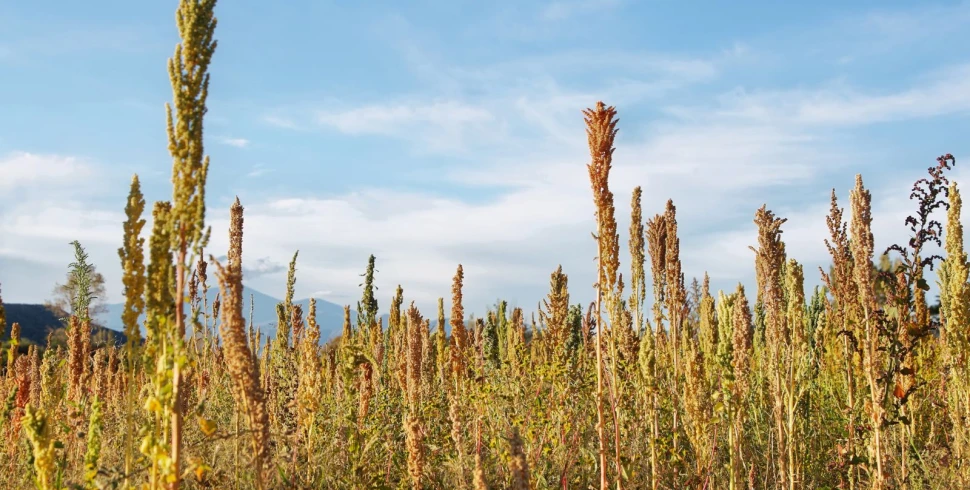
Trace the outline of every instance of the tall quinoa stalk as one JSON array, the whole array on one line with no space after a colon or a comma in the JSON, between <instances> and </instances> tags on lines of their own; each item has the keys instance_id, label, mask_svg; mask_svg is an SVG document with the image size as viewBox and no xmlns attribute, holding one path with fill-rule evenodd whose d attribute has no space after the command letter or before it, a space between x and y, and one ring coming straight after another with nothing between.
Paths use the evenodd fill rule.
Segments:
<instances>
[{"instance_id":1,"label":"tall quinoa stalk","mask_svg":"<svg viewBox=\"0 0 970 490\"><path fill-rule=\"evenodd\" d=\"M653 308L654 328L647 327L641 339L641 346L639 358L641 371L648 393L649 400L647 408L649 416L650 432L650 448L651 490L657 490L661 484L658 450L658 441L660 436L659 405L658 350L658 336L662 334L666 291L666 238L667 232L666 215L658 214L647 222L647 237L648 251L651 261L651 271L654 297Z\"/></svg>"},{"instance_id":2,"label":"tall quinoa stalk","mask_svg":"<svg viewBox=\"0 0 970 490\"><path fill-rule=\"evenodd\" d=\"M223 300L220 332L224 348L227 368L232 380L232 393L237 406L241 408L248 422L250 432L252 454L257 487L262 488L263 470L269 442L269 421L265 395L260 382L260 375L255 354L250 350L246 336L246 326L242 311L243 303L242 260L243 208L237 198L231 209L230 220L230 246L228 254L228 262L224 269L213 257L209 260L215 264Z\"/></svg>"},{"instance_id":3,"label":"tall quinoa stalk","mask_svg":"<svg viewBox=\"0 0 970 490\"><path fill-rule=\"evenodd\" d=\"M465 381L467 377L466 362L466 351L468 343L468 335L464 322L464 310L462 302L463 268L460 263L453 280L452 293L452 309L450 321L452 329L451 362L451 376L453 384L449 393L448 417L451 423L451 437L455 448L459 475L460 486L464 487L466 483L465 456L465 439L463 435L465 431L463 407L462 403L463 399Z\"/></svg>"},{"instance_id":4,"label":"tall quinoa stalk","mask_svg":"<svg viewBox=\"0 0 970 490\"><path fill-rule=\"evenodd\" d=\"M645 260L645 233L641 205L642 188L638 186L634 189L631 201L631 216L629 246L631 257L631 277L630 284L631 290L630 303L633 319L633 328L637 335L643 335L644 317L643 309L646 301L646 283L644 266Z\"/></svg>"},{"instance_id":5,"label":"tall quinoa stalk","mask_svg":"<svg viewBox=\"0 0 970 490\"><path fill-rule=\"evenodd\" d=\"M759 229L759 248L752 247L756 254L756 268L759 296L764 304L765 316L765 337L770 396L772 403L772 415L774 428L777 481L790 483L788 443L784 411L785 369L785 347L790 335L786 318L783 283L783 267L785 263L785 249L780 237L781 227L785 220L776 217L763 206L756 214L755 222Z\"/></svg>"},{"instance_id":6,"label":"tall quinoa stalk","mask_svg":"<svg viewBox=\"0 0 970 490\"><path fill-rule=\"evenodd\" d=\"M614 149L613 144L617 131L614 106L606 107L603 102L598 102L595 109L588 109L584 111L591 161L587 166L596 209L597 231L595 235L597 242L598 257L597 261L598 275L596 286L596 318L597 396L597 432L599 440L600 490L608 488L606 457L607 444L605 432L604 401L604 373L602 340L603 328L602 301L606 299L608 311L613 311L613 293L617 281L616 274L618 266L618 238L614 216L613 195L609 188L608 182ZM619 457L616 461L618 483L621 475ZM615 441L619 452L619 441ZM615 321L612 326L618 326Z\"/></svg>"},{"instance_id":7,"label":"tall quinoa stalk","mask_svg":"<svg viewBox=\"0 0 970 490\"><path fill-rule=\"evenodd\" d=\"M803 267L793 259L789 259L785 267L784 283L786 307L785 311L788 337L785 344L783 357L784 377L783 389L788 457L788 484L791 489L804 485L801 474L802 470L801 458L804 453L799 445L803 443L801 437L798 411L809 387L809 377L811 373L809 346L806 334L806 320Z\"/></svg>"},{"instance_id":8,"label":"tall quinoa stalk","mask_svg":"<svg viewBox=\"0 0 970 490\"><path fill-rule=\"evenodd\" d=\"M744 436L743 432L746 413L746 400L750 387L750 371L752 360L753 330L750 308L743 287L740 283L731 298L722 296L718 306L724 314L718 316L721 322L719 326L720 337L719 344L721 360L727 376L724 385L729 417L728 424L730 489L744 488L744 476L742 470L744 462Z\"/></svg>"},{"instance_id":9,"label":"tall quinoa stalk","mask_svg":"<svg viewBox=\"0 0 970 490\"><path fill-rule=\"evenodd\" d=\"M169 220L172 206L167 202L155 202L153 209L153 220L152 233L149 239L149 263L147 267L146 306L146 341L143 351L146 371L152 381L152 392L145 404L145 410L150 413L151 419L142 434L141 452L151 460L149 479L150 488L154 490L162 484L161 480L171 473L170 449L167 443L169 425L163 420L171 414L173 403L171 385L172 380L169 366L171 357L171 330L175 307L172 290L173 267Z\"/></svg>"},{"instance_id":10,"label":"tall quinoa stalk","mask_svg":"<svg viewBox=\"0 0 970 490\"><path fill-rule=\"evenodd\" d=\"M674 403L672 417L672 444L674 453L679 454L680 408L678 400L686 398L681 391L680 379L682 372L680 353L682 341L682 331L687 311L686 292L679 254L679 238L677 234L676 208L672 200L668 200L666 205L664 222L666 226L664 255L665 259L664 272L665 277L664 282L666 289L664 298L668 319L670 353L672 365Z\"/></svg>"},{"instance_id":11,"label":"tall quinoa stalk","mask_svg":"<svg viewBox=\"0 0 970 490\"><path fill-rule=\"evenodd\" d=\"M135 405L136 389L135 377L137 370L136 362L140 340L140 331L138 320L145 308L145 300L146 272L144 260L144 247L145 239L140 236L146 222L142 217L146 204L142 194L138 175L132 177L131 186L125 211L127 218L123 226L124 230L123 246L118 250L123 272L122 279L124 289L125 305L122 317L126 339L125 352L125 372L127 377L126 404ZM132 411L126 411L123 447L126 481L132 469L133 457L133 425Z\"/></svg>"},{"instance_id":12,"label":"tall quinoa stalk","mask_svg":"<svg viewBox=\"0 0 970 490\"><path fill-rule=\"evenodd\" d=\"M946 231L946 258L938 270L941 296L941 316L943 323L941 334L944 345L944 357L946 364L948 414L953 427L951 436L954 456L954 468L964 484L970 484L967 458L970 451L970 285L968 279L970 268L963 240L963 227L961 222L962 198L956 183L950 183Z\"/></svg>"},{"instance_id":13,"label":"tall quinoa stalk","mask_svg":"<svg viewBox=\"0 0 970 490\"><path fill-rule=\"evenodd\" d=\"M315 417L320 408L322 400L319 395L322 389L321 366L319 350L320 334L320 328L316 321L316 300L312 297L309 302L309 309L307 317L307 331L305 336L299 344L299 376L298 391L296 399L298 414L297 421L300 428L300 436L303 440L307 461L312 461L315 423ZM307 469L308 474L312 474L313 469L309 463Z\"/></svg>"},{"instance_id":14,"label":"tall quinoa stalk","mask_svg":"<svg viewBox=\"0 0 970 490\"><path fill-rule=\"evenodd\" d=\"M884 351L881 347L879 328L877 322L872 259L874 243L871 227L871 195L863 185L861 175L856 175L856 184L850 195L850 201L852 212L851 227L851 247L854 261L853 278L856 285L861 315L863 364L864 376L869 389L868 409L871 428L869 451L874 468L870 483L872 489L883 489L885 484L883 445L883 437L885 414L884 400L887 391L880 378L880 372L885 360Z\"/></svg>"},{"instance_id":15,"label":"tall quinoa stalk","mask_svg":"<svg viewBox=\"0 0 970 490\"><path fill-rule=\"evenodd\" d=\"M856 421L857 399L857 379L861 373L861 367L857 361L861 336L858 319L859 305L859 298L856 284L853 278L854 262L847 228L848 224L843 218L843 211L838 205L836 194L833 188L831 195L831 206L826 221L830 236L825 242L833 261L830 274L820 268L823 282L832 294L833 299L829 306L829 321L832 325L835 336L841 339L841 356L846 394L845 404L843 411L846 415L846 441L840 449L841 459L849 462L846 474L848 490L855 490L859 475L858 467L855 463L857 448Z\"/></svg>"},{"instance_id":16,"label":"tall quinoa stalk","mask_svg":"<svg viewBox=\"0 0 970 490\"><path fill-rule=\"evenodd\" d=\"M183 370L186 366L184 349L185 325L185 292L191 263L190 252L200 254L209 236L204 224L205 208L205 186L209 163L208 157L204 155L203 126L209 82L208 67L217 44L213 37L217 22L212 12L217 0L181 0L176 13L176 23L181 41L176 47L174 56L169 59L168 70L173 93L174 113L171 105L166 104L168 148L173 160L173 204L169 223L172 234L172 249L175 255L175 313L173 342L171 353L174 363L171 375L175 406L171 418L171 455L174 475L169 488L178 488L181 480L182 446L182 425L184 394L181 389Z\"/></svg>"},{"instance_id":17,"label":"tall quinoa stalk","mask_svg":"<svg viewBox=\"0 0 970 490\"><path fill-rule=\"evenodd\" d=\"M446 368L447 364L446 354L447 352L447 340L445 331L444 298L438 298L438 313L435 338L436 340L436 356L435 358L440 384L443 390L447 388Z\"/></svg>"},{"instance_id":18,"label":"tall quinoa stalk","mask_svg":"<svg viewBox=\"0 0 970 490\"><path fill-rule=\"evenodd\" d=\"M703 354L704 368L708 383L711 388L716 387L718 377L720 373L720 368L718 361L719 324L717 320L717 310L714 297L711 295L709 274L705 273L703 282L702 291L698 307L699 316L698 329L699 344Z\"/></svg>"},{"instance_id":19,"label":"tall quinoa stalk","mask_svg":"<svg viewBox=\"0 0 970 490\"><path fill-rule=\"evenodd\" d=\"M407 311L405 357L406 387L405 391L406 405L406 412L404 418L404 424L408 457L407 465L413 488L421 488L424 480L424 468L426 461L424 442L425 423L421 414L422 404L422 380L421 375L422 365L425 360L423 356L423 345L427 330L420 314L412 303Z\"/></svg>"}]
</instances>

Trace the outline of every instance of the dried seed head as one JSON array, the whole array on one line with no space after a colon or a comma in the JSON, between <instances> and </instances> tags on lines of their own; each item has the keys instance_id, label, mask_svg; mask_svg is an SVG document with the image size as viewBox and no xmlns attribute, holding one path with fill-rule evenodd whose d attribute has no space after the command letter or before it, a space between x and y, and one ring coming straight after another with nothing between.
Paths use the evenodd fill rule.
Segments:
<instances>
[{"instance_id":1,"label":"dried seed head","mask_svg":"<svg viewBox=\"0 0 970 490\"><path fill-rule=\"evenodd\" d=\"M465 361L469 340L464 321L464 311L462 303L463 271L462 265L459 264L453 281L452 294L452 311L450 320L452 329L452 371L455 376L456 382L465 378Z\"/></svg>"},{"instance_id":2,"label":"dried seed head","mask_svg":"<svg viewBox=\"0 0 970 490\"><path fill-rule=\"evenodd\" d=\"M871 206L871 193L864 187L861 175L856 175L856 184L850 195L850 203L852 211L851 226L851 248L854 261L854 272L853 277L858 290L859 304L871 311L875 308L875 298L872 263L874 246L874 240L871 228L872 219Z\"/></svg>"},{"instance_id":3,"label":"dried seed head","mask_svg":"<svg viewBox=\"0 0 970 490\"><path fill-rule=\"evenodd\" d=\"M648 251L651 261L651 270L654 300L653 306L655 327L658 331L662 331L663 312L662 308L665 301L666 281L666 252L667 234L666 215L657 214L647 222L647 235Z\"/></svg>"},{"instance_id":4,"label":"dried seed head","mask_svg":"<svg viewBox=\"0 0 970 490\"><path fill-rule=\"evenodd\" d=\"M664 281L666 288L665 301L670 323L670 329L675 338L679 338L679 332L685 319L687 311L687 298L681 262L679 258L679 246L678 227L676 219L676 208L671 200L668 199L664 217L664 222L666 226L664 252L665 261L664 268Z\"/></svg>"},{"instance_id":5,"label":"dried seed head","mask_svg":"<svg viewBox=\"0 0 970 490\"><path fill-rule=\"evenodd\" d=\"M749 372L751 365L753 338L753 327L750 307L744 291L744 287L739 282L735 295L733 310L732 339L732 356L731 365L736 377L734 388L736 396L740 399L747 395L749 384Z\"/></svg>"},{"instance_id":6,"label":"dried seed head","mask_svg":"<svg viewBox=\"0 0 970 490\"><path fill-rule=\"evenodd\" d=\"M563 273L561 265L552 274L550 280L550 291L547 298L543 300L545 311L540 310L540 318L547 323L547 330L548 340L554 353L557 362L562 362L566 353L567 342L569 333L567 322L569 304L568 277Z\"/></svg>"},{"instance_id":7,"label":"dried seed head","mask_svg":"<svg viewBox=\"0 0 970 490\"><path fill-rule=\"evenodd\" d=\"M606 107L603 102L598 102L595 109L584 109L584 117L588 139L591 161L587 166L596 210L597 232L600 266L598 281L600 291L611 292L615 286L619 260L619 239L614 212L613 194L609 189L609 176L612 165L612 156L615 149L613 145L617 131L616 126L619 120L615 119L616 111L614 107Z\"/></svg>"},{"instance_id":8,"label":"dried seed head","mask_svg":"<svg viewBox=\"0 0 970 490\"><path fill-rule=\"evenodd\" d=\"M303 340L304 330L304 325L302 305L296 304L292 306L291 323L293 330L293 344L298 347Z\"/></svg>"},{"instance_id":9,"label":"dried seed head","mask_svg":"<svg viewBox=\"0 0 970 490\"><path fill-rule=\"evenodd\" d=\"M783 281L782 271L785 261L785 248L781 238L782 231L780 226L787 220L778 218L763 205L756 213L755 222L759 230L759 249L750 248L756 252L756 270L758 286L758 297L764 306L766 317L766 340L770 348L779 348L789 337L786 326Z\"/></svg>"}]
</instances>

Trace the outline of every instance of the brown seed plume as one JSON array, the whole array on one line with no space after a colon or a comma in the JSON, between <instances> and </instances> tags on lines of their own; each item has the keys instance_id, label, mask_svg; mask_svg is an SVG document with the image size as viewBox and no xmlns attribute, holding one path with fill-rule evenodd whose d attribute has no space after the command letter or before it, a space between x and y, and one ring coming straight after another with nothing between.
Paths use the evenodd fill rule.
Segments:
<instances>
[{"instance_id":1,"label":"brown seed plume","mask_svg":"<svg viewBox=\"0 0 970 490\"><path fill-rule=\"evenodd\" d=\"M243 315L242 249L243 227L243 208L237 198L230 211L230 223L228 263L225 268L213 258L209 258L217 267L217 274L223 299L222 318L220 328L228 371L233 381L233 392L237 405L241 406L248 420L252 436L252 447L258 479L266 455L269 439L269 421L265 397L260 382L259 370L254 362L255 358L249 347L246 336L246 324Z\"/></svg>"},{"instance_id":2,"label":"brown seed plume","mask_svg":"<svg viewBox=\"0 0 970 490\"><path fill-rule=\"evenodd\" d=\"M454 277L452 292L452 311L450 321L452 329L452 370L456 383L465 378L465 364L466 352L468 348L469 338L464 322L464 311L462 302L463 272L463 268L460 263Z\"/></svg>"},{"instance_id":3,"label":"brown seed plume","mask_svg":"<svg viewBox=\"0 0 970 490\"><path fill-rule=\"evenodd\" d=\"M592 189L598 226L597 237L599 244L601 265L598 278L601 291L611 291L616 284L619 261L619 241L614 214L613 194L609 189L608 180L612 166L613 146L619 119L614 119L617 113L614 107L606 107L603 102L598 102L595 109L585 109L584 113L591 161L587 166Z\"/></svg>"},{"instance_id":4,"label":"brown seed plume","mask_svg":"<svg viewBox=\"0 0 970 490\"><path fill-rule=\"evenodd\" d=\"M406 443L408 454L408 470L414 488L421 488L425 463L424 434L424 422L421 415L422 371L423 355L426 332L425 324L418 310L412 303L407 311L406 354L406 383L407 413L405 419Z\"/></svg>"}]
</instances>

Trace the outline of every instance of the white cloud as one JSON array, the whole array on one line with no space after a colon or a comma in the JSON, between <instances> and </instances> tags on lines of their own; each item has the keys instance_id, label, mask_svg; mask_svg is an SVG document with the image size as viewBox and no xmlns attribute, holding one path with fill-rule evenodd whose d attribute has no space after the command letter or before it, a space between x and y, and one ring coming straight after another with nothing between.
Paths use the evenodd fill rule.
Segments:
<instances>
[{"instance_id":1,"label":"white cloud","mask_svg":"<svg viewBox=\"0 0 970 490\"><path fill-rule=\"evenodd\" d=\"M75 183L92 175L93 171L91 165L73 157L39 154L23 152L14 152L0 158L0 173L3 177L0 181L0 190L17 190L29 185Z\"/></svg>"},{"instance_id":2,"label":"white cloud","mask_svg":"<svg viewBox=\"0 0 970 490\"><path fill-rule=\"evenodd\" d=\"M5 289L16 290L25 296L30 295L33 302L42 301L48 294L56 281L63 281L69 264L73 261L73 249L69 243L78 239L89 254L90 260L105 277L108 288L108 300L118 299L120 280L117 250L121 244L123 213L101 211L89 202L66 199L52 200L42 198L3 208L0 212L0 260L9 264L12 269L36 269L36 274L18 274L0 277Z\"/></svg>"},{"instance_id":3,"label":"white cloud","mask_svg":"<svg viewBox=\"0 0 970 490\"><path fill-rule=\"evenodd\" d=\"M488 107L450 100L420 101L415 101L368 105L339 111L322 111L316 114L314 123L319 127L328 128L350 135L381 135L410 140L416 151L459 153L466 150L469 141L479 143L488 138L497 139L502 131L499 125L494 124L495 117Z\"/></svg>"},{"instance_id":4,"label":"white cloud","mask_svg":"<svg viewBox=\"0 0 970 490\"><path fill-rule=\"evenodd\" d=\"M364 189L353 193L319 197L284 198L246 203L246 254L279 258L290 256L294 250L301 249L297 288L302 291L333 290L330 300L354 302L359 294L355 287L370 252L378 256L378 284L384 292L402 283L408 298L417 300L422 308L433 308L436 297L449 295L450 282L458 263L465 265L468 307L478 311L499 296L518 300L530 309L546 288L549 273L560 263L573 280L576 300L587 298L593 270L593 207L589 189L581 114L563 131L577 143L547 153L548 145L542 144L533 152L487 160L475 167L457 168L444 176L447 182L464 186L497 186L502 190L490 199L471 201L425 193L407 193L386 189ZM612 181L623 243L628 225L630 191L634 185L643 185L645 216L661 211L668 196L677 203L684 236L707 244L710 225L746 214L757 206L753 198L765 189L796 188L810 184L830 167L817 165L826 154L811 137L788 129L757 124L748 125L668 123L644 132L632 131L617 143ZM285 274L281 272L258 283L271 290L278 290ZM224 218L213 222L214 230L229 226Z\"/></svg>"},{"instance_id":5,"label":"white cloud","mask_svg":"<svg viewBox=\"0 0 970 490\"><path fill-rule=\"evenodd\" d=\"M580 110L600 100L619 106L621 122L611 181L622 242L625 246L630 194L635 184L644 187L644 216L661 212L668 197L677 205L687 277L710 271L719 288L753 280L754 211L765 202L789 221L784 228L791 255L805 263L810 277L826 259L825 235L826 194L816 192L835 183L844 193L853 182L845 179L848 168L869 171L858 167L867 152L849 140L832 137L830 127L850 128L885 121L905 121L964 111L968 106L967 68L960 65L920 77L895 90L874 91L829 84L789 90L738 91L720 97L699 95L691 107L677 106L663 98L679 88L718 77L721 66L750 53L748 46L738 43L712 61L651 57L659 76L630 75L579 87L561 85L577 56L550 56L548 66L521 59L475 69L442 69L443 76L471 87L505 87L481 96L455 97L451 111L430 111L435 99L416 97L410 106L392 100L324 114L323 123L346 133L369 132L408 138L421 147L443 127L473 126L464 143L477 149L473 164L449 168L438 185L483 189L491 197L469 200L370 188L350 194L270 200L247 206L247 241L260 256L285 257L300 248L303 265L298 288L334 291L333 300L352 302L360 295L355 286L371 252L378 256L378 284L387 290L400 282L408 296L429 309L437 296L447 296L456 264L465 264L468 305L477 309L499 297L518 298L528 310L545 292L549 274L560 262L570 277L575 301L588 297L593 277L593 212L586 167L588 159ZM887 196L877 208L877 235L896 238L909 203ZM607 52L599 63L632 66L646 57ZM659 113L653 120L636 119L643 111L624 112L648 100ZM271 282L278 289L282 277ZM888 188L877 187L878 197Z\"/></svg>"},{"instance_id":6,"label":"white cloud","mask_svg":"<svg viewBox=\"0 0 970 490\"><path fill-rule=\"evenodd\" d=\"M247 148L250 144L250 140L243 138L223 137L218 140L223 144L234 147L239 148Z\"/></svg>"},{"instance_id":7,"label":"white cloud","mask_svg":"<svg viewBox=\"0 0 970 490\"><path fill-rule=\"evenodd\" d=\"M14 291L21 300L41 301L47 296L56 281L62 281L68 265L73 260L73 251L69 242L79 240L89 253L92 261L105 276L109 286L109 295L117 292L113 282L117 279L117 248L120 244L124 214L119 211L103 211L96 201L110 184L119 182L116 175L105 175L105 167L76 157L14 152L0 159L0 259L5 263L0 278L6 291ZM22 274L15 271L37 269L37 274Z\"/></svg>"},{"instance_id":8,"label":"white cloud","mask_svg":"<svg viewBox=\"0 0 970 490\"><path fill-rule=\"evenodd\" d=\"M243 272L248 276L257 276L282 272L287 270L287 266L269 257L261 257L254 260L245 259L243 263Z\"/></svg>"}]
</instances>

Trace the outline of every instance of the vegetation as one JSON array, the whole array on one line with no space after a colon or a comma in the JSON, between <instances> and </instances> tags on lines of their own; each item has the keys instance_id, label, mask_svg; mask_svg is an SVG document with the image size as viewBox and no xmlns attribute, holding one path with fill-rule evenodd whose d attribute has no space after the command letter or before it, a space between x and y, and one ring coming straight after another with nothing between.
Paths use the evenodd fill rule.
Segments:
<instances>
[{"instance_id":1,"label":"vegetation","mask_svg":"<svg viewBox=\"0 0 970 490\"><path fill-rule=\"evenodd\" d=\"M447 333L444 299L439 300L435 329L398 286L391 297L387 325L380 316L374 255L368 259L354 323L347 305L341 338L322 346L314 301L305 312L293 299L298 254L293 255L275 338L262 338L243 311L244 208L238 198L230 209L229 249L223 264L206 254L205 189L209 162L202 147L210 62L216 48L214 0L181 0L176 17L181 41L168 65L175 103L167 110L169 148L173 161L173 200L153 203L149 240L142 239L146 205L137 176L131 181L120 258L125 296L123 345L93 341L90 318L104 287L80 243L59 303L67 319L66 339L23 346L16 305L0 310L0 326L7 337L0 360L1 487L6 488L475 488L782 489L811 488L967 488L970 482L970 269L963 241L960 189L945 176L956 161L945 154L913 188L914 214L905 221L911 239L884 252L873 249L871 196L858 176L850 193L848 220L833 191L826 238L832 266L818 271L824 286L805 292L806 269L785 251L784 220L765 206L752 213L759 235L751 237L757 288L712 292L707 277L688 286L681 265L676 206L670 200L663 211L644 220L639 187L631 203L629 292L625 290L610 174L618 119L616 109L600 103L584 112L590 155L588 174L596 213L591 225L598 252L595 300L589 305L571 304L568 277L561 267L550 274L550 290L536 317L500 301L480 319L465 317L464 270L456 265ZM940 292L939 310L929 309L925 297L935 268ZM211 303L205 293L215 285L221 294ZM934 220L935 211L946 212L945 224Z\"/></svg>"}]
</instances>

